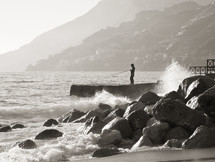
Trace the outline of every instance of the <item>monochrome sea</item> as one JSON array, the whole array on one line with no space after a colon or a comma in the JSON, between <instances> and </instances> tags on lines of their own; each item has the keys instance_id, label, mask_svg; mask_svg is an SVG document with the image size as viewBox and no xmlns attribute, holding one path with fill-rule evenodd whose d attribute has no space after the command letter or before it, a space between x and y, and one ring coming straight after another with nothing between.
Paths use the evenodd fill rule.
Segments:
<instances>
[{"instance_id":1,"label":"monochrome sea","mask_svg":"<svg viewBox=\"0 0 215 162\"><path fill-rule=\"evenodd\" d=\"M0 73L0 125L6 124L10 125L17 122L22 124L26 127L22 129L14 129L9 132L0 132L0 162L31 162L70 161L82 159L89 159L92 152L98 148L96 142L98 138L98 134L84 134L83 129L84 124L75 123L62 123L54 128L64 133L64 135L56 140L35 140L36 135L46 129L43 125L46 120L52 118L57 119L63 114L73 109L77 109L83 111L94 109L98 107L99 103L106 103L113 107L120 104L131 102L128 98L114 95L104 91L102 92L98 92L95 96L88 98L83 98L74 96L70 96L69 92L71 84L104 85L114 85L129 84L130 71L116 75L112 75L118 72L28 72L6 73ZM161 79L161 76L166 76L163 78L168 78L168 75L163 75L163 72L135 72L135 83L154 83ZM143 148L141 151L145 150L146 158L141 161L148 161L147 157L152 154L158 162L163 150L164 152L168 151L164 148ZM15 145L17 142L26 140L29 139L35 141L38 147L35 149L26 150L20 148ZM199 159L204 156L209 157L213 155L214 150L208 149L204 155L200 155ZM163 93L168 92L168 90L164 91L162 87L157 93ZM173 155L173 150L169 150L166 154ZM124 148L123 152L132 152L132 151ZM170 80L170 85L174 83L178 84L177 82ZM172 158L175 160L182 157L175 155L179 158ZM212 159L208 158L207 161Z\"/></svg>"}]
</instances>

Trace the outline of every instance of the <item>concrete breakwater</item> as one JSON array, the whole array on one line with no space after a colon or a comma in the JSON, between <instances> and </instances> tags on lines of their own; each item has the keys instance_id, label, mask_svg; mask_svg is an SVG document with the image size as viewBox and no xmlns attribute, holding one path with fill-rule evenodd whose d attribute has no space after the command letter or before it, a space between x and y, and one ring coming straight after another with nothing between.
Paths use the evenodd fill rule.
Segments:
<instances>
[{"instance_id":1,"label":"concrete breakwater","mask_svg":"<svg viewBox=\"0 0 215 162\"><path fill-rule=\"evenodd\" d=\"M154 91L157 84L158 83L145 83L143 84L125 85L72 85L70 89L70 93L71 97L73 95L80 97L90 97L94 96L97 92L100 92L104 90L116 96L122 96L127 97L131 99L136 99L144 93L148 91Z\"/></svg>"}]
</instances>

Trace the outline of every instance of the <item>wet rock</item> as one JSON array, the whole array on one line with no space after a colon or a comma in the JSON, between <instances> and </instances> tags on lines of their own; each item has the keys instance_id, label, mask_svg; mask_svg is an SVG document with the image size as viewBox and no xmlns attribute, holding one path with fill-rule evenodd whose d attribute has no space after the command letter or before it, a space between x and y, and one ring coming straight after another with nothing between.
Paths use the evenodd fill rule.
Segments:
<instances>
[{"instance_id":1,"label":"wet rock","mask_svg":"<svg viewBox=\"0 0 215 162\"><path fill-rule=\"evenodd\" d=\"M151 126L147 127L146 126L143 130L143 136L147 136L152 142L154 144L163 144L165 141L165 137L167 133L170 129L170 127L168 123L162 122L159 123L159 122L156 123Z\"/></svg>"},{"instance_id":2,"label":"wet rock","mask_svg":"<svg viewBox=\"0 0 215 162\"><path fill-rule=\"evenodd\" d=\"M99 109L104 110L102 111L110 110L113 108L111 106L106 104L100 103L99 105Z\"/></svg>"},{"instance_id":3,"label":"wet rock","mask_svg":"<svg viewBox=\"0 0 215 162\"><path fill-rule=\"evenodd\" d=\"M151 126L156 123L160 121L157 120L153 117L149 119L146 124L146 127Z\"/></svg>"},{"instance_id":4,"label":"wet rock","mask_svg":"<svg viewBox=\"0 0 215 162\"><path fill-rule=\"evenodd\" d=\"M11 126L13 127L10 128L15 129L20 129L18 128L22 129L20 128L25 128L25 126L21 124L17 123Z\"/></svg>"},{"instance_id":5,"label":"wet rock","mask_svg":"<svg viewBox=\"0 0 215 162\"><path fill-rule=\"evenodd\" d=\"M85 116L85 113L80 111L76 109L72 109L71 111L61 116L58 120L60 122L64 123L68 123L72 122L77 119L83 116L84 114Z\"/></svg>"},{"instance_id":6,"label":"wet rock","mask_svg":"<svg viewBox=\"0 0 215 162\"><path fill-rule=\"evenodd\" d=\"M136 131L135 131L132 136L132 140L135 142L137 142L143 134L142 133L142 128L140 131L140 129Z\"/></svg>"},{"instance_id":7,"label":"wet rock","mask_svg":"<svg viewBox=\"0 0 215 162\"><path fill-rule=\"evenodd\" d=\"M93 117L97 116L98 118L102 120L102 118L103 120L106 115L104 112L98 111L97 109L95 110L91 110L85 115L74 121L72 122L77 123L84 123L85 122L92 117Z\"/></svg>"},{"instance_id":8,"label":"wet rock","mask_svg":"<svg viewBox=\"0 0 215 162\"><path fill-rule=\"evenodd\" d=\"M153 106L155 105L149 105L145 107L144 110L146 113L152 116L153 116Z\"/></svg>"},{"instance_id":9,"label":"wet rock","mask_svg":"<svg viewBox=\"0 0 215 162\"><path fill-rule=\"evenodd\" d=\"M164 145L164 147L177 148L181 148L182 146L183 140L173 139L171 139L167 141Z\"/></svg>"},{"instance_id":10,"label":"wet rock","mask_svg":"<svg viewBox=\"0 0 215 162\"><path fill-rule=\"evenodd\" d=\"M127 103L125 104L117 105L113 108L116 109L123 109L125 112L126 109L129 105L129 103Z\"/></svg>"},{"instance_id":11,"label":"wet rock","mask_svg":"<svg viewBox=\"0 0 215 162\"><path fill-rule=\"evenodd\" d=\"M213 87L209 89L200 95L199 94L198 101L199 107L204 110L205 114L206 114L210 117L215 119L215 86L213 86Z\"/></svg>"},{"instance_id":12,"label":"wet rock","mask_svg":"<svg viewBox=\"0 0 215 162\"><path fill-rule=\"evenodd\" d=\"M113 110L112 112L107 115L107 117L105 117L104 121L106 122L110 122L112 120L117 117L123 117L123 115L125 111L126 110L124 110L120 108Z\"/></svg>"},{"instance_id":13,"label":"wet rock","mask_svg":"<svg viewBox=\"0 0 215 162\"><path fill-rule=\"evenodd\" d=\"M198 97L196 96L192 97L188 102L187 100L186 106L187 106L192 109L195 110L199 109L198 101Z\"/></svg>"},{"instance_id":14,"label":"wet rock","mask_svg":"<svg viewBox=\"0 0 215 162\"><path fill-rule=\"evenodd\" d=\"M190 84L187 90L185 100L187 101L192 98L192 97L197 96L201 94L210 88L215 85L215 81L212 79L208 77L206 77L198 79Z\"/></svg>"},{"instance_id":15,"label":"wet rock","mask_svg":"<svg viewBox=\"0 0 215 162\"><path fill-rule=\"evenodd\" d=\"M100 136L97 143L99 146L104 146L112 144L116 144L120 142L122 139L122 137L119 131L117 130L113 130L107 129L103 131Z\"/></svg>"},{"instance_id":16,"label":"wet rock","mask_svg":"<svg viewBox=\"0 0 215 162\"><path fill-rule=\"evenodd\" d=\"M48 119L44 124L43 126L50 127L53 125L58 125L59 123L54 119Z\"/></svg>"},{"instance_id":17,"label":"wet rock","mask_svg":"<svg viewBox=\"0 0 215 162\"><path fill-rule=\"evenodd\" d=\"M115 145L119 148L127 149L131 149L131 147L136 143L131 139L123 139L117 144Z\"/></svg>"},{"instance_id":18,"label":"wet rock","mask_svg":"<svg viewBox=\"0 0 215 162\"><path fill-rule=\"evenodd\" d=\"M117 117L111 121L106 125L103 127L102 131L104 131L106 129L114 130L118 130L121 134L122 138L130 138L132 136L133 132L133 131L128 121L129 120L127 120L123 118Z\"/></svg>"},{"instance_id":19,"label":"wet rock","mask_svg":"<svg viewBox=\"0 0 215 162\"><path fill-rule=\"evenodd\" d=\"M37 146L35 142L31 140L27 139L29 140L26 140L22 142L19 143L18 146L23 149L33 149L37 148Z\"/></svg>"},{"instance_id":20,"label":"wet rock","mask_svg":"<svg viewBox=\"0 0 215 162\"><path fill-rule=\"evenodd\" d=\"M174 127L176 128L172 128L166 135L165 140L167 141L168 140L175 139L180 140L184 139L184 140L190 137L190 135L184 128L180 127Z\"/></svg>"},{"instance_id":21,"label":"wet rock","mask_svg":"<svg viewBox=\"0 0 215 162\"><path fill-rule=\"evenodd\" d=\"M162 98L160 97L156 94L152 92L147 92L145 93L139 98L138 102L141 102L146 105L150 105L154 104Z\"/></svg>"},{"instance_id":22,"label":"wet rock","mask_svg":"<svg viewBox=\"0 0 215 162\"><path fill-rule=\"evenodd\" d=\"M8 125L0 127L0 132L6 132L11 131L11 127Z\"/></svg>"},{"instance_id":23,"label":"wet rock","mask_svg":"<svg viewBox=\"0 0 215 162\"><path fill-rule=\"evenodd\" d=\"M143 129L146 125L147 121L150 119L149 116L144 110L140 109L138 110L136 110L130 113L126 118L129 122L131 126L131 128L135 131L139 129Z\"/></svg>"},{"instance_id":24,"label":"wet rock","mask_svg":"<svg viewBox=\"0 0 215 162\"><path fill-rule=\"evenodd\" d=\"M57 131L59 130L52 129L49 129L45 130L38 134L35 138L35 139L40 140L45 140L54 139L62 136L63 134L64 133Z\"/></svg>"},{"instance_id":25,"label":"wet rock","mask_svg":"<svg viewBox=\"0 0 215 162\"><path fill-rule=\"evenodd\" d=\"M124 117L128 116L130 113L136 110L143 109L144 111L145 105L143 103L139 102L136 102L134 103L127 107L127 108L123 116Z\"/></svg>"},{"instance_id":26,"label":"wet rock","mask_svg":"<svg viewBox=\"0 0 215 162\"><path fill-rule=\"evenodd\" d=\"M176 91L172 91L168 93L162 98L166 99L169 98L175 100L182 100L183 101L184 100L182 96L177 92Z\"/></svg>"},{"instance_id":27,"label":"wet rock","mask_svg":"<svg viewBox=\"0 0 215 162\"><path fill-rule=\"evenodd\" d=\"M153 144L149 137L145 136L143 136L133 145L132 149L134 149L144 146L153 146Z\"/></svg>"},{"instance_id":28,"label":"wet rock","mask_svg":"<svg viewBox=\"0 0 215 162\"><path fill-rule=\"evenodd\" d=\"M211 129L205 126L202 126L198 127L190 137L189 139L188 139L182 143L182 147L186 149L191 149L204 148L215 147L215 128Z\"/></svg>"},{"instance_id":29,"label":"wet rock","mask_svg":"<svg viewBox=\"0 0 215 162\"><path fill-rule=\"evenodd\" d=\"M153 108L153 116L154 116L156 120L167 122L173 126L180 126L190 131L194 131L198 126L205 124L205 118L204 114L199 111L193 110L186 106L186 105L171 99L163 99L159 101L158 101Z\"/></svg>"},{"instance_id":30,"label":"wet rock","mask_svg":"<svg viewBox=\"0 0 215 162\"><path fill-rule=\"evenodd\" d=\"M119 153L119 150L115 148L102 148L98 150L97 150L92 153L92 157L105 157L115 155Z\"/></svg>"},{"instance_id":31,"label":"wet rock","mask_svg":"<svg viewBox=\"0 0 215 162\"><path fill-rule=\"evenodd\" d=\"M86 120L85 127L85 133L87 133L87 134L91 132L94 134L100 134L102 130L102 129L107 123L101 120L96 116L97 117L94 117L90 118L87 122Z\"/></svg>"},{"instance_id":32,"label":"wet rock","mask_svg":"<svg viewBox=\"0 0 215 162\"><path fill-rule=\"evenodd\" d=\"M181 84L180 84L178 89L177 91L184 99L187 93L187 90L191 83L201 78L205 78L207 76L191 76L193 77L189 77L183 80Z\"/></svg>"}]
</instances>

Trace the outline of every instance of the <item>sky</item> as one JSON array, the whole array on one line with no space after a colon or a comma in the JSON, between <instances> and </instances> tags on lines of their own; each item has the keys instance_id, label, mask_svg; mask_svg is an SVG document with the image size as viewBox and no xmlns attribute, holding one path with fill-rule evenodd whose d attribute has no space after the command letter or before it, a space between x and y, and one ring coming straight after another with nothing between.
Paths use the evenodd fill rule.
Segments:
<instances>
[{"instance_id":1,"label":"sky","mask_svg":"<svg viewBox=\"0 0 215 162\"><path fill-rule=\"evenodd\" d=\"M96 5L100 0L0 0L0 54L14 50L18 49L19 47L32 41L36 37L45 32L56 27L72 20L84 14Z\"/></svg>"}]
</instances>

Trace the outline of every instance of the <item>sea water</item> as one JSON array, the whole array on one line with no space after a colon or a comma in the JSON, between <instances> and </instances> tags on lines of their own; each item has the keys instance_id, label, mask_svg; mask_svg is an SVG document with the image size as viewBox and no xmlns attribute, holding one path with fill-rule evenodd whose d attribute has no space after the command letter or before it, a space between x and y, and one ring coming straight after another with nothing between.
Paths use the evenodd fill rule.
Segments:
<instances>
[{"instance_id":1,"label":"sea water","mask_svg":"<svg viewBox=\"0 0 215 162\"><path fill-rule=\"evenodd\" d=\"M130 102L129 98L121 97L117 97L104 91L97 94L90 98L81 98L69 95L70 87L73 84L83 84L96 85L100 84L105 85L110 85L129 84L129 72L112 75L118 72L22 72L18 73L0 73L0 124L10 124L18 122L26 127L22 129L14 129L9 132L0 132L0 162L18 161L22 162L39 161L62 161L66 159L77 159L87 156L99 147L95 144L99 135L93 134L87 135L83 133L83 124L61 124L55 127L54 128L64 133L63 137L53 140L41 141L37 140L36 143L38 145L37 149L27 150L21 149L16 146L14 146L17 142L29 139L34 140L36 135L47 128L42 126L46 120L52 118L56 119L65 113L73 109L77 109L83 111L94 109L98 107L99 103L106 103L113 107L120 104ZM136 72L135 83L142 83L157 82L161 72Z\"/></svg>"},{"instance_id":2,"label":"sea water","mask_svg":"<svg viewBox=\"0 0 215 162\"><path fill-rule=\"evenodd\" d=\"M62 123L54 128L64 133L63 136L55 140L35 140L35 136L47 128L42 126L46 120L52 118L56 119L65 113L73 109L77 109L83 111L94 109L98 107L99 103L106 103L113 107L120 104L131 102L128 98L116 96L105 91L97 93L95 96L88 98L82 98L69 95L70 87L72 84L107 85L129 84L129 72L112 75L118 72L23 72L19 73L0 73L0 124L10 124L18 122L26 127L22 129L14 129L9 132L0 132L0 162L39 162L62 161L82 159L88 159L93 151L99 149L96 143L99 135L90 133L89 135L83 133L84 124ZM172 90L177 90L178 83L190 75L182 69L182 71L176 74L173 69L180 66L176 63L172 63L175 65L170 65L165 72L135 72L135 83L154 83L161 79L164 81L163 87L158 87L157 93L163 94L170 91L170 85ZM17 142L26 140L29 139L35 141L38 147L35 149L28 150L22 149L16 146ZM157 151L152 151L154 156L159 160L160 152L156 157ZM126 152L136 151L134 150L123 150ZM151 150L151 148L143 148L143 150ZM177 84L173 85L173 82Z\"/></svg>"}]
</instances>

